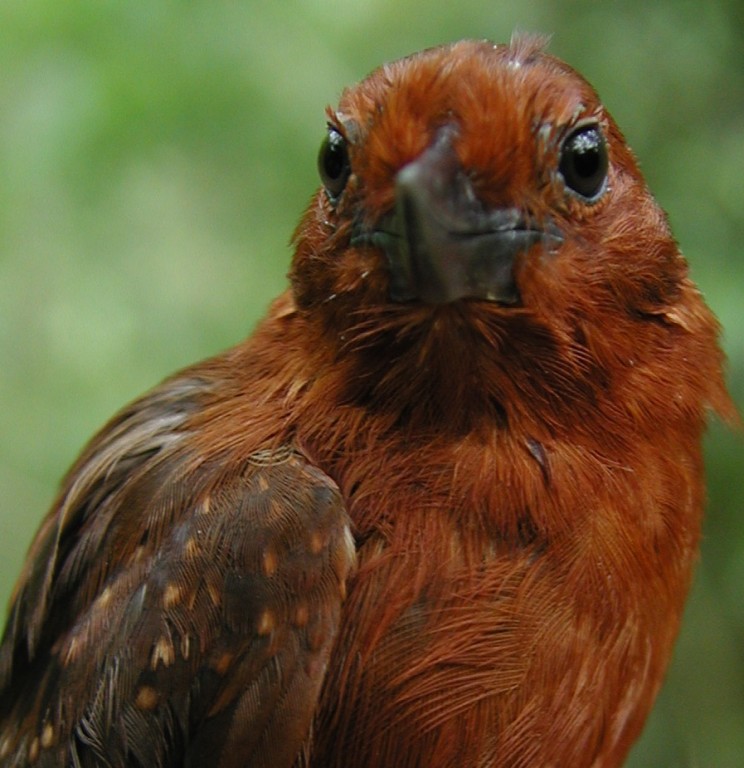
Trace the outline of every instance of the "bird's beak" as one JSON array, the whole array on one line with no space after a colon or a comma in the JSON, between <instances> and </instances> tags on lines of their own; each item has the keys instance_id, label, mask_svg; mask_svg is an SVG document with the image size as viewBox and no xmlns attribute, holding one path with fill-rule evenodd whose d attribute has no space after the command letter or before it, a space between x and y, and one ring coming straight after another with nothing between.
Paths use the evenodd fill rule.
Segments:
<instances>
[{"instance_id":1,"label":"bird's beak","mask_svg":"<svg viewBox=\"0 0 744 768\"><path fill-rule=\"evenodd\" d=\"M419 157L402 168L395 178L396 207L372 232L360 233L361 238L383 248L388 257L391 281L390 293L392 300L401 302L417 300L432 304L443 304L466 298L481 299L511 305L518 303L520 298L515 276L516 257L540 242L552 250L561 242L560 233L553 227L539 227L517 208L486 209L476 196L472 183L458 161L452 143L456 132L451 128L442 128L434 141Z\"/></svg>"}]
</instances>

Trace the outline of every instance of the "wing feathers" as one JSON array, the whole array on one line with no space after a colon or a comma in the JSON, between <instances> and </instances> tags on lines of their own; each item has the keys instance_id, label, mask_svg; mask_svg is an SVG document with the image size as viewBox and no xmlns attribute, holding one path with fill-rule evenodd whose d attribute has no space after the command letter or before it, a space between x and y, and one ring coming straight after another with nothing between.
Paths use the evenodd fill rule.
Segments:
<instances>
[{"instance_id":1,"label":"wing feathers","mask_svg":"<svg viewBox=\"0 0 744 768\"><path fill-rule=\"evenodd\" d=\"M307 736L335 634L346 580L356 560L346 513L336 484L287 446L274 453L263 449L212 456L198 454L199 435L189 430L189 417L207 390L198 380L172 380L116 418L88 447L33 546L37 566L21 576L0 654L0 766L10 766L34 758L51 765L110 766L270 766L291 765ZM214 755L214 743L225 745L221 755Z\"/></svg>"}]
</instances>

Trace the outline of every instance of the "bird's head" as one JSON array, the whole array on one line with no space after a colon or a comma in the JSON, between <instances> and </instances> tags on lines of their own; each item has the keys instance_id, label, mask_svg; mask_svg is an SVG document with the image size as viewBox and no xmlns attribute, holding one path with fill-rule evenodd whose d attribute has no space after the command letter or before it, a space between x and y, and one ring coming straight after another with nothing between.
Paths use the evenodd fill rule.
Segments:
<instances>
[{"instance_id":1,"label":"bird's head","mask_svg":"<svg viewBox=\"0 0 744 768\"><path fill-rule=\"evenodd\" d=\"M686 277L687 267L669 230L665 216L649 192L623 136L589 84L571 68L543 51L544 40L520 36L507 45L469 40L424 51L381 68L343 94L337 110L329 110L327 132L317 160L322 183L295 235L296 251L291 274L296 305L330 341L337 358L363 358L359 376L383 399L427 398L439 385L439 398L502 403L529 400L531 405L597 400L591 392L608 388L617 369L633 366L666 344L662 327L706 329L708 341L715 337L715 324Z\"/></svg>"}]
</instances>

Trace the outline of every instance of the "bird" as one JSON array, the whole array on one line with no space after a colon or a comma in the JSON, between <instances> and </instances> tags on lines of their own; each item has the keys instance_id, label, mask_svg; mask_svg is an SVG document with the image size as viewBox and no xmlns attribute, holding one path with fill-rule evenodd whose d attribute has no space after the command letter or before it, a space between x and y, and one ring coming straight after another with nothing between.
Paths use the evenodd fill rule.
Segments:
<instances>
[{"instance_id":1,"label":"bird","mask_svg":"<svg viewBox=\"0 0 744 768\"><path fill-rule=\"evenodd\" d=\"M318 162L320 185L295 230L288 284L246 341L172 376L118 413L92 438L68 473L30 548L11 599L0 651L0 765L49 767L396 768L620 767L640 732L663 681L696 562L705 494L701 440L711 413L733 424L739 417L725 386L720 330L624 137L592 86L534 35L516 34L509 43L462 39L380 66L327 109Z\"/></svg>"}]
</instances>

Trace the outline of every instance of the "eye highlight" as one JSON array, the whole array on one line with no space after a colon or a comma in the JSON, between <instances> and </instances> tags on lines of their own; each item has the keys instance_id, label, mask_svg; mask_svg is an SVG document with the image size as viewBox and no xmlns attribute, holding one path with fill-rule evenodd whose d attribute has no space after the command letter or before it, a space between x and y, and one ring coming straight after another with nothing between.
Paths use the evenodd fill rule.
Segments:
<instances>
[{"instance_id":1,"label":"eye highlight","mask_svg":"<svg viewBox=\"0 0 744 768\"><path fill-rule=\"evenodd\" d=\"M318 168L321 179L331 202L335 202L344 190L351 172L351 167L348 152L347 142L340 132L333 127L329 126L327 135L320 148L318 158Z\"/></svg>"},{"instance_id":2,"label":"eye highlight","mask_svg":"<svg viewBox=\"0 0 744 768\"><path fill-rule=\"evenodd\" d=\"M594 201L605 191L609 163L606 142L598 125L594 123L578 127L563 140L560 152L559 171L567 188L572 192L588 201Z\"/></svg>"}]
</instances>

